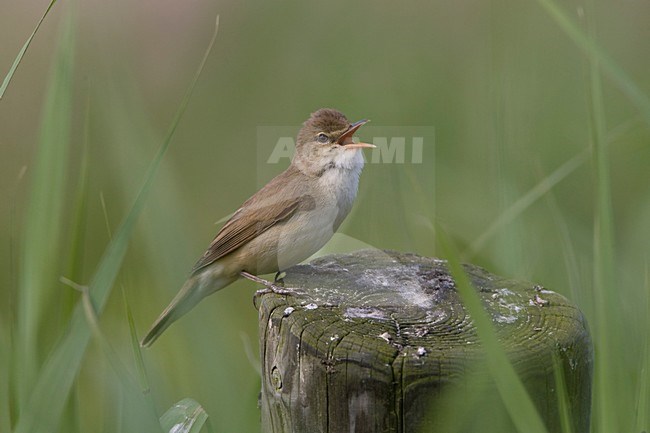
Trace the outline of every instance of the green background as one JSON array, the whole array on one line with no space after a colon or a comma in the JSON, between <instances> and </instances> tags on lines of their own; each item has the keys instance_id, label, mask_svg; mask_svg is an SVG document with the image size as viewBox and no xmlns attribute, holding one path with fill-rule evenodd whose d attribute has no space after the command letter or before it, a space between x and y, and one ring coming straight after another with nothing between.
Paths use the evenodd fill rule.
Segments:
<instances>
[{"instance_id":1,"label":"green background","mask_svg":"<svg viewBox=\"0 0 650 433\"><path fill-rule=\"evenodd\" d=\"M440 256L433 227L439 223L459 248L461 257L501 275L531 280L566 295L581 307L591 326L596 348L595 432L648 430L648 385L650 198L650 55L650 2L511 1L353 2L257 1L244 2L172 1L144 2L57 2L32 43L0 103L0 368L0 432L13 428L28 394L49 353L58 345L80 293L59 282L60 275L88 285L109 240L128 211L210 40L216 14L221 15L217 40L153 184L153 188L135 228L124 263L98 327L125 371L138 378L124 300L131 308L139 337L167 304L219 228L216 224L288 163L265 164L270 145L259 136L276 127L293 135L310 113L321 107L338 108L352 120L372 119L359 138L406 136L406 163L370 163L364 169L355 207L326 251L346 251L365 245ZM257 313L252 304L253 284L242 280L207 299L143 353L151 399L159 414L184 397L193 397L205 407L215 432L259 431ZM71 401L64 410L61 431L134 431L143 422L129 407L133 395L100 342L94 338L77 370ZM3 77L46 6L45 2L4 0L0 20L0 70ZM410 135L425 136L422 162L412 163L409 157ZM16 354L28 327L32 351L27 364ZM566 27L548 11L553 5L570 20ZM592 35L576 44L569 32Z\"/></svg>"}]
</instances>

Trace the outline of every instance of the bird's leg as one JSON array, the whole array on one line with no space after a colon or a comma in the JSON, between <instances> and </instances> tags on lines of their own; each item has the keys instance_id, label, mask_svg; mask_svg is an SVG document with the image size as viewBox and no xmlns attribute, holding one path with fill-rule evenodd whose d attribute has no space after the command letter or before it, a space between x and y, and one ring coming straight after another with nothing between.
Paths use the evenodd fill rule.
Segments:
<instances>
[{"instance_id":1,"label":"bird's leg","mask_svg":"<svg viewBox=\"0 0 650 433\"><path fill-rule=\"evenodd\" d=\"M281 288L277 286L273 283L269 281L263 279L249 273L245 271L241 271L240 274L243 277L257 283L265 286L267 288L256 291L256 295L261 295L266 294L271 292L276 294L283 295L293 294L296 292L293 290Z\"/></svg>"},{"instance_id":2,"label":"bird's leg","mask_svg":"<svg viewBox=\"0 0 650 433\"><path fill-rule=\"evenodd\" d=\"M264 285L268 287L273 286L273 283L264 279L258 277L245 271L241 271L240 274L243 277L259 284L260 284Z\"/></svg>"}]
</instances>

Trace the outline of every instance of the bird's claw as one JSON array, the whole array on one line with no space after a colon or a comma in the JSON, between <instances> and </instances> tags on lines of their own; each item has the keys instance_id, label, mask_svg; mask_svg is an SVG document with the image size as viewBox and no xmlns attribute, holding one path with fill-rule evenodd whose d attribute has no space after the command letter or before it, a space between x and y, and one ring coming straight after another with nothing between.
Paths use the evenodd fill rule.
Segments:
<instances>
[{"instance_id":1,"label":"bird's claw","mask_svg":"<svg viewBox=\"0 0 650 433\"><path fill-rule=\"evenodd\" d=\"M275 276L274 281L276 283L278 283L283 286L285 285L284 277L286 276L286 272L282 271L278 271Z\"/></svg>"},{"instance_id":2,"label":"bird's claw","mask_svg":"<svg viewBox=\"0 0 650 433\"><path fill-rule=\"evenodd\" d=\"M298 293L296 290L291 289L281 288L273 284L271 284L265 288L256 291L256 296L259 296L267 294L272 293L280 295L294 295Z\"/></svg>"}]
</instances>

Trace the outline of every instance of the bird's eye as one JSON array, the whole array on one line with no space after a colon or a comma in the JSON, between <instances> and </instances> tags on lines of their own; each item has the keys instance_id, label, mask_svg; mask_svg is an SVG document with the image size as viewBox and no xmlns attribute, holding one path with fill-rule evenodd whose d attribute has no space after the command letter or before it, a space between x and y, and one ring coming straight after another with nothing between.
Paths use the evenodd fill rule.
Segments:
<instances>
[{"instance_id":1,"label":"bird's eye","mask_svg":"<svg viewBox=\"0 0 650 433\"><path fill-rule=\"evenodd\" d=\"M317 137L317 139L319 143L325 143L329 142L329 137L324 133L319 133Z\"/></svg>"}]
</instances>

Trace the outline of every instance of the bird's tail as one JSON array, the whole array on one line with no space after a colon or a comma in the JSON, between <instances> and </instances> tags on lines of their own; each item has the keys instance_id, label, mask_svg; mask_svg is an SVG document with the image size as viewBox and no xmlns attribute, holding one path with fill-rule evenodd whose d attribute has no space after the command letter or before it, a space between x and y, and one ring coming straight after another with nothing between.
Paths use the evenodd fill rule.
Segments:
<instances>
[{"instance_id":1,"label":"bird's tail","mask_svg":"<svg viewBox=\"0 0 650 433\"><path fill-rule=\"evenodd\" d=\"M188 312L206 296L228 285L236 279L218 278L216 280L211 278L205 278L205 276L198 274L189 278L178 293L164 311L160 315L140 343L142 347L150 347L153 343L168 327L182 316Z\"/></svg>"}]
</instances>

